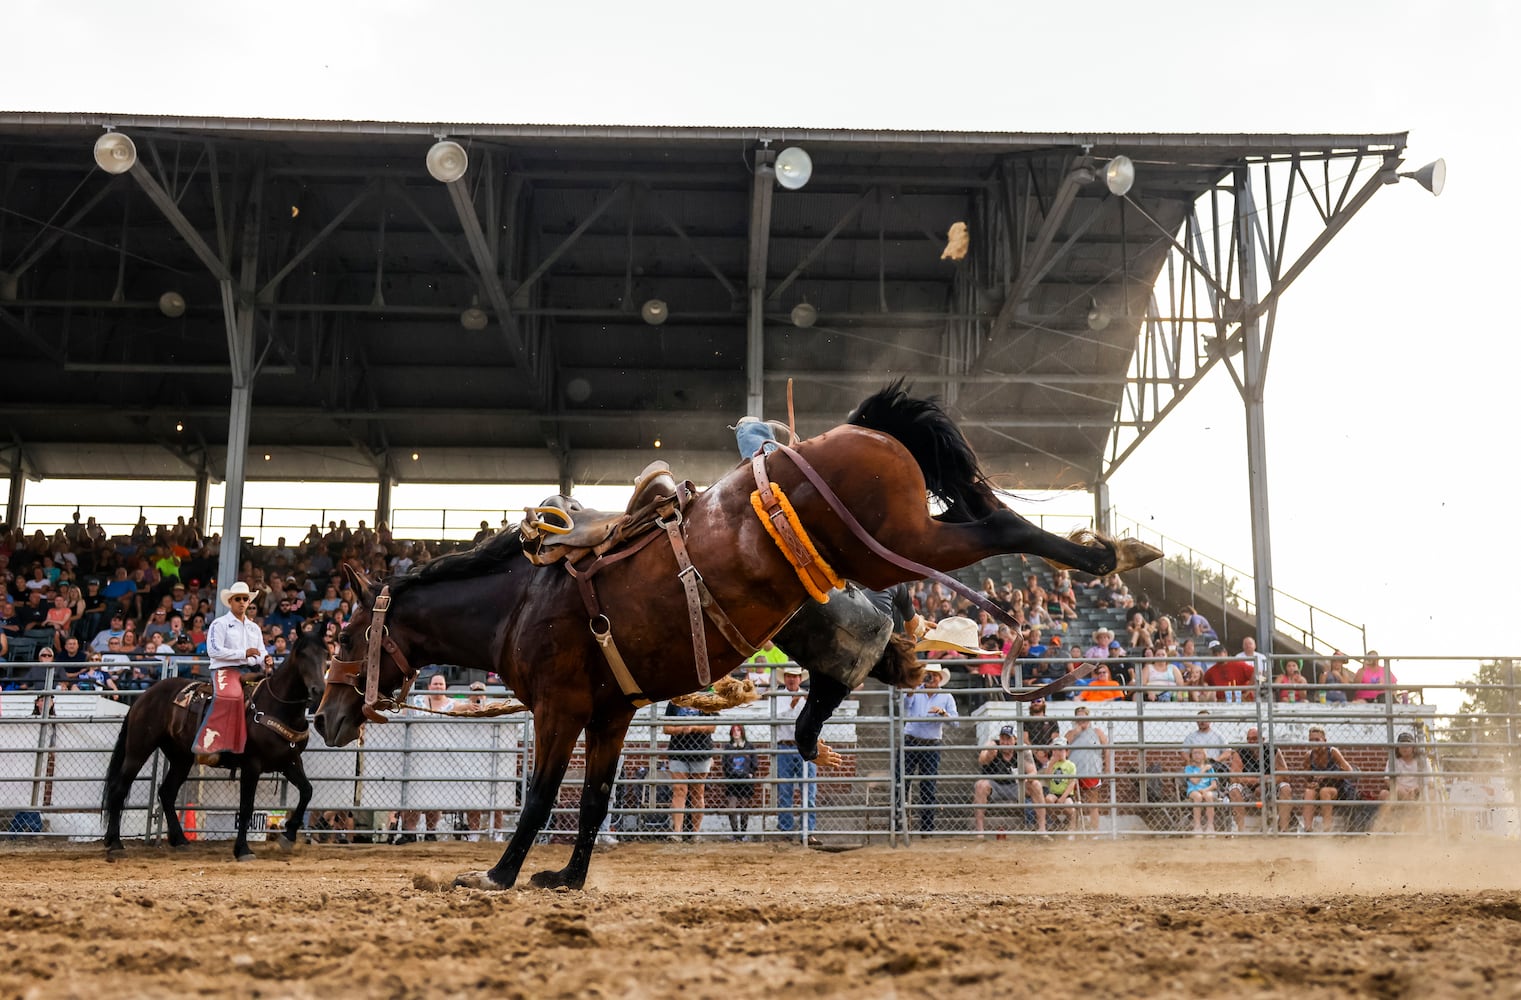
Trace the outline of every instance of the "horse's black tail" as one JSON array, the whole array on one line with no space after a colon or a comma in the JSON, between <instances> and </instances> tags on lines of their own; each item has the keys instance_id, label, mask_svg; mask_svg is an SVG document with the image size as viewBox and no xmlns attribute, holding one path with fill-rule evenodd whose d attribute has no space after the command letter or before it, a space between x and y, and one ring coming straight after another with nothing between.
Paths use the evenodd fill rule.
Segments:
<instances>
[{"instance_id":1,"label":"horse's black tail","mask_svg":"<svg viewBox=\"0 0 1521 1000\"><path fill-rule=\"evenodd\" d=\"M948 515L955 520L959 514L975 518L984 516L999 506L974 451L962 432L945 412L937 397L917 398L908 394L901 377L866 399L848 416L847 423L887 434L900 442L913 456L925 478L929 492L944 504Z\"/></svg>"},{"instance_id":2,"label":"horse's black tail","mask_svg":"<svg viewBox=\"0 0 1521 1000\"><path fill-rule=\"evenodd\" d=\"M102 811L109 811L109 806L114 792L119 790L122 780L121 773L125 757L130 721L130 707L129 712L123 719L121 728L110 758L102 795Z\"/></svg>"}]
</instances>

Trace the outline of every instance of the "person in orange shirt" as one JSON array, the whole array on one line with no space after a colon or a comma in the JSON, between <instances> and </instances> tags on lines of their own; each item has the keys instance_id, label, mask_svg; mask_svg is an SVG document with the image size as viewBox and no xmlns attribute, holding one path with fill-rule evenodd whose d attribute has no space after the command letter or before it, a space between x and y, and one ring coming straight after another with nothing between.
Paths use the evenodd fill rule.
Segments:
<instances>
[{"instance_id":1,"label":"person in orange shirt","mask_svg":"<svg viewBox=\"0 0 1521 1000\"><path fill-rule=\"evenodd\" d=\"M1094 672L1093 678L1078 697L1082 701L1095 702L1119 699L1125 696L1118 682L1112 679L1110 667L1103 665L1099 665Z\"/></svg>"}]
</instances>

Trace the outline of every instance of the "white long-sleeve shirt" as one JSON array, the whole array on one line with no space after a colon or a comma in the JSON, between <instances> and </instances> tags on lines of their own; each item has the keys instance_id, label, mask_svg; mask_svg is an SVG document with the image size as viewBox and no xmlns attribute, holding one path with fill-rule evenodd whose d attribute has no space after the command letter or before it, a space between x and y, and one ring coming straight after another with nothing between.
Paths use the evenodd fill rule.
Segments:
<instances>
[{"instance_id":1,"label":"white long-sleeve shirt","mask_svg":"<svg viewBox=\"0 0 1521 1000\"><path fill-rule=\"evenodd\" d=\"M240 620L229 611L213 621L207 632L206 647L211 669L238 668L256 666L262 663L264 646L262 632L258 624L251 618ZM249 648L261 651L258 656L251 657L246 655Z\"/></svg>"}]
</instances>

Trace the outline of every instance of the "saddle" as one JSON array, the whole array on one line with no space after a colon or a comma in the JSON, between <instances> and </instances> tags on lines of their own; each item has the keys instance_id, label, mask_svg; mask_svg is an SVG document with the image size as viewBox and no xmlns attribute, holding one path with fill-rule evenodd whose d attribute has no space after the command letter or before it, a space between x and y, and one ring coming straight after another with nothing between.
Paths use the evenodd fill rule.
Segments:
<instances>
[{"instance_id":1,"label":"saddle","mask_svg":"<svg viewBox=\"0 0 1521 1000\"><path fill-rule=\"evenodd\" d=\"M213 699L213 685L206 681L198 681L184 687L172 700L172 704L181 711L171 718L167 729L171 737L187 746L192 746ZM263 682L263 677L243 682L245 712L255 722L271 729L294 746L306 740L309 734L305 731L297 731L255 709L253 696Z\"/></svg>"},{"instance_id":2,"label":"saddle","mask_svg":"<svg viewBox=\"0 0 1521 1000\"><path fill-rule=\"evenodd\" d=\"M565 559L574 564L587 554L598 557L654 529L675 510L684 509L695 496L695 488L691 482L677 483L665 462L657 461L646 467L635 481L633 493L625 512L607 512L585 507L572 498L557 495L549 497L539 506L526 508L519 530L525 554L530 561L543 567Z\"/></svg>"}]
</instances>

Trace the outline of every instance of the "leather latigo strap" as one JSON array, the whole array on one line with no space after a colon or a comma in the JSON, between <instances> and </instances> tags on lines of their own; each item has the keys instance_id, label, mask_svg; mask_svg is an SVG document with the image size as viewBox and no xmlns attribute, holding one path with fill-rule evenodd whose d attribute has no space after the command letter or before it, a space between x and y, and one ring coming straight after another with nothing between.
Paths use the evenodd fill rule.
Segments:
<instances>
[{"instance_id":1,"label":"leather latigo strap","mask_svg":"<svg viewBox=\"0 0 1521 1000\"><path fill-rule=\"evenodd\" d=\"M769 520L785 547L784 553L797 572L807 574L818 592L826 594L835 586L830 577L816 561L812 549L798 535L783 509L770 480L766 467L766 454L763 450L751 459L752 471L762 505Z\"/></svg>"}]
</instances>

